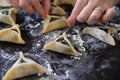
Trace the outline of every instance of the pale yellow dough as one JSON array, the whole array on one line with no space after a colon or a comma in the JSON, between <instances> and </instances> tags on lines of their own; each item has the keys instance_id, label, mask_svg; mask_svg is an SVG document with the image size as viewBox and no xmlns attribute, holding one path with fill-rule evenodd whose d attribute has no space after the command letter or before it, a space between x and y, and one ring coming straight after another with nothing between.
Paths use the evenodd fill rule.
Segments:
<instances>
[{"instance_id":1,"label":"pale yellow dough","mask_svg":"<svg viewBox=\"0 0 120 80\"><path fill-rule=\"evenodd\" d=\"M15 25L10 28L8 28L0 30L0 41L10 42L15 43L21 44L25 44L25 41L22 39L21 34L19 27L19 25L15 24L17 25Z\"/></svg>"},{"instance_id":2,"label":"pale yellow dough","mask_svg":"<svg viewBox=\"0 0 120 80\"><path fill-rule=\"evenodd\" d=\"M2 79L3 80L12 80L20 78L31 75L41 73L42 74L46 73L46 69L41 66L41 65L30 59L25 57L24 56L22 52L20 52L20 57L19 58L11 68L10 68Z\"/></svg>"},{"instance_id":3,"label":"pale yellow dough","mask_svg":"<svg viewBox=\"0 0 120 80\"><path fill-rule=\"evenodd\" d=\"M47 16L47 17L44 21L44 27L42 33L46 33L51 31L63 28L67 26L67 22L65 18L63 18L56 16ZM51 21L52 19L56 19L57 17L57 20Z\"/></svg>"},{"instance_id":4,"label":"pale yellow dough","mask_svg":"<svg viewBox=\"0 0 120 80\"><path fill-rule=\"evenodd\" d=\"M0 0L0 7L9 7L13 5L9 4L6 0Z\"/></svg>"},{"instance_id":5,"label":"pale yellow dough","mask_svg":"<svg viewBox=\"0 0 120 80\"><path fill-rule=\"evenodd\" d=\"M74 6L77 0L54 0L54 2L52 2L56 5L70 5Z\"/></svg>"},{"instance_id":6,"label":"pale yellow dough","mask_svg":"<svg viewBox=\"0 0 120 80\"><path fill-rule=\"evenodd\" d=\"M45 49L57 52L70 55L76 56L80 56L81 54L75 50L73 46L67 38L66 32L65 34L64 32L61 36L54 40L48 43L44 46ZM57 41L57 40L61 39L62 37L66 42L68 45L62 43Z\"/></svg>"},{"instance_id":7,"label":"pale yellow dough","mask_svg":"<svg viewBox=\"0 0 120 80\"><path fill-rule=\"evenodd\" d=\"M9 8L11 9L4 9L0 10L0 22L11 25L15 25L16 23L16 17L17 9L13 8ZM2 14L7 11L8 11L8 14Z\"/></svg>"},{"instance_id":8,"label":"pale yellow dough","mask_svg":"<svg viewBox=\"0 0 120 80\"><path fill-rule=\"evenodd\" d=\"M116 30L112 28L108 28L108 29L108 33L107 34L104 30L97 28L99 27L86 27L83 31L84 34L88 34L106 43L111 45L115 46L115 41L113 37L112 37L110 33L116 32L114 31ZM103 29L107 29L107 28L103 28ZM102 28L102 27L101 26L101 28Z\"/></svg>"},{"instance_id":9,"label":"pale yellow dough","mask_svg":"<svg viewBox=\"0 0 120 80\"><path fill-rule=\"evenodd\" d=\"M66 15L66 14L65 10L60 7L56 5L52 4L50 11L50 14L53 15Z\"/></svg>"}]
</instances>

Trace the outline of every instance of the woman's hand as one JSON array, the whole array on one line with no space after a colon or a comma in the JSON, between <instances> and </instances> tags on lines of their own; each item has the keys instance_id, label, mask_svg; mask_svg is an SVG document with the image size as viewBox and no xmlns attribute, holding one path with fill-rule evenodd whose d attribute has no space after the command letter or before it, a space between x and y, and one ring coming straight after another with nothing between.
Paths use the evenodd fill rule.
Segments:
<instances>
[{"instance_id":1,"label":"woman's hand","mask_svg":"<svg viewBox=\"0 0 120 80\"><path fill-rule=\"evenodd\" d=\"M27 12L31 14L36 13L34 12L38 12L42 17L43 18L44 18L48 15L50 8L50 0L43 0L41 5L40 1L39 3L39 0L7 0L7 2L8 2L14 6L18 8L22 8L23 9Z\"/></svg>"},{"instance_id":2,"label":"woman's hand","mask_svg":"<svg viewBox=\"0 0 120 80\"><path fill-rule=\"evenodd\" d=\"M116 12L112 7L119 2L120 2L120 0L77 0L77 1L73 10L70 16L67 21L69 26L70 26L74 25L76 21L83 22L87 22L89 24L93 24L99 21L104 22L111 20L114 16Z\"/></svg>"}]
</instances>

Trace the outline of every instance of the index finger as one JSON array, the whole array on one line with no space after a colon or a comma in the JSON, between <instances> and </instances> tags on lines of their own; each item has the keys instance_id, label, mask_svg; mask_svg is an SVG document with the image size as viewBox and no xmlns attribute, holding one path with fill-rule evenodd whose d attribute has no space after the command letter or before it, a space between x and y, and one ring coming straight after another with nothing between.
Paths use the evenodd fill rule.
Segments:
<instances>
[{"instance_id":1,"label":"index finger","mask_svg":"<svg viewBox=\"0 0 120 80\"><path fill-rule=\"evenodd\" d=\"M35 12L33 8L31 8L33 7L28 4L28 0L19 0L19 7L23 9L27 12L31 14L33 14Z\"/></svg>"},{"instance_id":2,"label":"index finger","mask_svg":"<svg viewBox=\"0 0 120 80\"><path fill-rule=\"evenodd\" d=\"M39 0L31 0L34 8L41 16L43 18L45 18L47 15L43 7L40 3Z\"/></svg>"},{"instance_id":3,"label":"index finger","mask_svg":"<svg viewBox=\"0 0 120 80\"><path fill-rule=\"evenodd\" d=\"M88 2L88 0L77 0L77 1L70 16L67 20L68 26L70 26L74 25L77 19L77 17L80 13L84 7Z\"/></svg>"},{"instance_id":4,"label":"index finger","mask_svg":"<svg viewBox=\"0 0 120 80\"><path fill-rule=\"evenodd\" d=\"M43 6L48 16L50 8L51 4L50 5L50 0L44 0L43 2Z\"/></svg>"}]
</instances>

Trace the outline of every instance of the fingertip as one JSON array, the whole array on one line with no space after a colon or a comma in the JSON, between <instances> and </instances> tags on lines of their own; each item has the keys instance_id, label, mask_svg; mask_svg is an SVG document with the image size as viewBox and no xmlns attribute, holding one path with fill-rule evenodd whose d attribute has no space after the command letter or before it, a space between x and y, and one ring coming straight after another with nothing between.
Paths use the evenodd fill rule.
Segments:
<instances>
[{"instance_id":1,"label":"fingertip","mask_svg":"<svg viewBox=\"0 0 120 80\"><path fill-rule=\"evenodd\" d=\"M43 16L43 19L47 18L47 15L49 14L47 14Z\"/></svg>"},{"instance_id":2,"label":"fingertip","mask_svg":"<svg viewBox=\"0 0 120 80\"><path fill-rule=\"evenodd\" d=\"M84 18L85 17L80 15L80 13L77 17L77 21L82 23L85 22Z\"/></svg>"},{"instance_id":3,"label":"fingertip","mask_svg":"<svg viewBox=\"0 0 120 80\"><path fill-rule=\"evenodd\" d=\"M74 18L70 17L68 17L67 21L67 25L70 27L74 25L76 22L76 20Z\"/></svg>"},{"instance_id":4,"label":"fingertip","mask_svg":"<svg viewBox=\"0 0 120 80\"><path fill-rule=\"evenodd\" d=\"M30 14L34 14L35 12L34 8L30 5L26 2L28 1L23 0L25 1L20 0L19 3L19 7L23 9L28 13Z\"/></svg>"},{"instance_id":5,"label":"fingertip","mask_svg":"<svg viewBox=\"0 0 120 80\"><path fill-rule=\"evenodd\" d=\"M94 21L88 21L86 22L90 25L97 23Z\"/></svg>"},{"instance_id":6,"label":"fingertip","mask_svg":"<svg viewBox=\"0 0 120 80\"><path fill-rule=\"evenodd\" d=\"M71 27L72 26L76 23L77 19L79 22L79 19L77 17L81 12L85 5L87 4L88 0L77 0L77 1L73 9L69 18L68 19L68 23ZM81 6L80 7L80 5L81 5Z\"/></svg>"},{"instance_id":7,"label":"fingertip","mask_svg":"<svg viewBox=\"0 0 120 80\"><path fill-rule=\"evenodd\" d=\"M108 21L112 20L112 19L115 15L116 14L116 10L112 8L108 8L110 9L107 9L105 13L101 19L101 22L108 22Z\"/></svg>"},{"instance_id":8,"label":"fingertip","mask_svg":"<svg viewBox=\"0 0 120 80\"><path fill-rule=\"evenodd\" d=\"M42 19L45 19L47 16L44 15L38 14L41 15Z\"/></svg>"},{"instance_id":9,"label":"fingertip","mask_svg":"<svg viewBox=\"0 0 120 80\"><path fill-rule=\"evenodd\" d=\"M44 11L45 12L39 13L43 19L47 18L48 14Z\"/></svg>"}]
</instances>

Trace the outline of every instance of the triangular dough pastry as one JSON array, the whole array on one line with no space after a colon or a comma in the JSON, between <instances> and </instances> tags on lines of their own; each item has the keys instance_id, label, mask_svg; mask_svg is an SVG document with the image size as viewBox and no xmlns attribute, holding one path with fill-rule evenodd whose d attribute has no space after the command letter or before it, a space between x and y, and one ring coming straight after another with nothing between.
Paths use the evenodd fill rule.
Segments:
<instances>
[{"instance_id":1,"label":"triangular dough pastry","mask_svg":"<svg viewBox=\"0 0 120 80\"><path fill-rule=\"evenodd\" d=\"M83 33L88 34L106 43L114 46L115 45L115 41L113 37L109 34L107 33L103 30L96 27L86 27L83 31ZM111 28L110 30L112 30Z\"/></svg>"},{"instance_id":2,"label":"triangular dough pastry","mask_svg":"<svg viewBox=\"0 0 120 80\"><path fill-rule=\"evenodd\" d=\"M67 26L67 23L65 18L63 18L56 16L47 16L47 17L44 21L44 27L42 33L44 33L55 30L63 28Z\"/></svg>"},{"instance_id":3,"label":"triangular dough pastry","mask_svg":"<svg viewBox=\"0 0 120 80\"><path fill-rule=\"evenodd\" d=\"M9 4L6 0L0 0L0 7L9 7L13 5Z\"/></svg>"},{"instance_id":4,"label":"triangular dough pastry","mask_svg":"<svg viewBox=\"0 0 120 80\"><path fill-rule=\"evenodd\" d=\"M10 28L2 29L0 32L0 41L3 41L16 43L21 44L25 44L25 42L21 37L21 33L19 29L19 25L15 24L17 25L14 25L14 26Z\"/></svg>"},{"instance_id":5,"label":"triangular dough pastry","mask_svg":"<svg viewBox=\"0 0 120 80\"><path fill-rule=\"evenodd\" d=\"M20 78L27 76L29 76L35 74L41 73L42 74L46 73L46 69L44 68L39 64L32 60L28 58L25 58L22 52L20 52L20 56L18 60L16 62L6 73L2 80L12 80Z\"/></svg>"},{"instance_id":6,"label":"triangular dough pastry","mask_svg":"<svg viewBox=\"0 0 120 80\"><path fill-rule=\"evenodd\" d=\"M75 50L73 46L67 38L66 35L67 37L66 33L63 33L59 38L55 39L55 40L48 43L44 46L45 49L50 50L61 53L66 54L77 56L82 55L80 53ZM61 41L63 42L59 42L60 41ZM64 40L65 41L63 41L63 40Z\"/></svg>"},{"instance_id":7,"label":"triangular dough pastry","mask_svg":"<svg viewBox=\"0 0 120 80\"><path fill-rule=\"evenodd\" d=\"M12 25L16 24L16 16L17 10L15 8L11 8L9 9L4 9L0 10L0 22Z\"/></svg>"},{"instance_id":8,"label":"triangular dough pastry","mask_svg":"<svg viewBox=\"0 0 120 80\"><path fill-rule=\"evenodd\" d=\"M70 5L74 6L77 0L54 0L54 2L52 2L56 5Z\"/></svg>"},{"instance_id":9,"label":"triangular dough pastry","mask_svg":"<svg viewBox=\"0 0 120 80\"><path fill-rule=\"evenodd\" d=\"M55 15L66 15L66 12L64 11L65 10L60 7L56 5L52 4L50 11L50 14Z\"/></svg>"}]
</instances>

